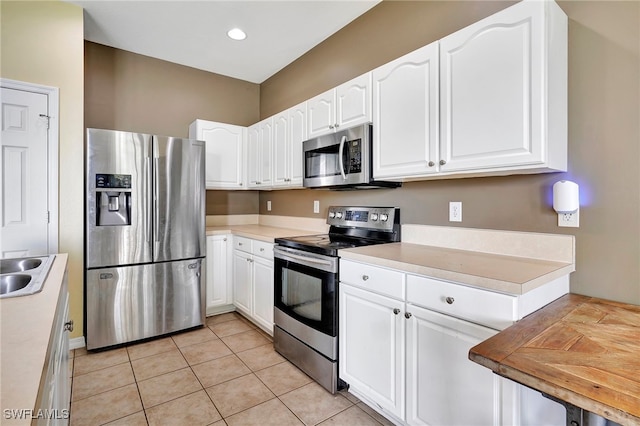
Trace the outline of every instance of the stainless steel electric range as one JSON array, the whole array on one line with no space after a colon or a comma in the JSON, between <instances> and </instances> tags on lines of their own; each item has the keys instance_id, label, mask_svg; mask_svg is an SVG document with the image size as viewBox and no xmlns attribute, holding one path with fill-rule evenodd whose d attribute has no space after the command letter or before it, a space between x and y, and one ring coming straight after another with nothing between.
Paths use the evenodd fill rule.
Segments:
<instances>
[{"instance_id":1,"label":"stainless steel electric range","mask_svg":"<svg viewBox=\"0 0 640 426\"><path fill-rule=\"evenodd\" d=\"M400 210L393 207L351 207L333 206L329 208L327 222L330 226L328 234L275 239L274 292L275 297L274 320L274 346L276 350L333 394L340 388L338 373L338 320L339 250L349 248L400 241Z\"/></svg>"}]
</instances>

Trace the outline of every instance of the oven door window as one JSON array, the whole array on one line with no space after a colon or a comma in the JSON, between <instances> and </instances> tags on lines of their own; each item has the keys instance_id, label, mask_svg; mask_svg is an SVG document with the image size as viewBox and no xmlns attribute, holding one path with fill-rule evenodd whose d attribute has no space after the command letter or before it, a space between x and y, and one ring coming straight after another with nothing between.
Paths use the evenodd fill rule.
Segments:
<instances>
[{"instance_id":1,"label":"oven door window","mask_svg":"<svg viewBox=\"0 0 640 426\"><path fill-rule=\"evenodd\" d=\"M282 311L293 318L319 331L332 336L336 336L336 305L336 274L322 271L311 268L288 261L275 258L275 305Z\"/></svg>"}]
</instances>

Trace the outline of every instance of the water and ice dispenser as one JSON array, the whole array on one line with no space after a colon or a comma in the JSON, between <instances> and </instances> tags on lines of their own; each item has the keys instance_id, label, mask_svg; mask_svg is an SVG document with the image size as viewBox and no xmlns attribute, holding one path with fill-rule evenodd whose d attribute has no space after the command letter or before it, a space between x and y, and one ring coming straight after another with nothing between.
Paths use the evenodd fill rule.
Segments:
<instances>
[{"instance_id":1,"label":"water and ice dispenser","mask_svg":"<svg viewBox=\"0 0 640 426\"><path fill-rule=\"evenodd\" d=\"M116 226L131 225L131 175L115 174L96 174L96 226Z\"/></svg>"}]
</instances>

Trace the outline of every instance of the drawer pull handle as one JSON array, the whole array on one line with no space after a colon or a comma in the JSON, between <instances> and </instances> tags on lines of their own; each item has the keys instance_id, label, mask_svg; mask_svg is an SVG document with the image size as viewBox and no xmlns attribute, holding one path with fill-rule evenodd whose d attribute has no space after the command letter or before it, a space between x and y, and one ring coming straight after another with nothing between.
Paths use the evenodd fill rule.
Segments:
<instances>
[{"instance_id":1,"label":"drawer pull handle","mask_svg":"<svg viewBox=\"0 0 640 426\"><path fill-rule=\"evenodd\" d=\"M406 319L409 319L412 315L412 314L408 312L407 311L404 315Z\"/></svg>"},{"instance_id":2,"label":"drawer pull handle","mask_svg":"<svg viewBox=\"0 0 640 426\"><path fill-rule=\"evenodd\" d=\"M74 322L72 319L64 324L63 330L66 331L72 332L74 329Z\"/></svg>"},{"instance_id":3,"label":"drawer pull handle","mask_svg":"<svg viewBox=\"0 0 640 426\"><path fill-rule=\"evenodd\" d=\"M446 297L445 299L446 303L451 305L452 304L454 303L455 299L452 297Z\"/></svg>"},{"instance_id":4,"label":"drawer pull handle","mask_svg":"<svg viewBox=\"0 0 640 426\"><path fill-rule=\"evenodd\" d=\"M400 309L396 308L394 308L393 311L394 314L397 315L400 313Z\"/></svg>"},{"instance_id":5,"label":"drawer pull handle","mask_svg":"<svg viewBox=\"0 0 640 426\"><path fill-rule=\"evenodd\" d=\"M369 276L367 275L363 275L362 278L363 281L367 281L369 278Z\"/></svg>"}]
</instances>

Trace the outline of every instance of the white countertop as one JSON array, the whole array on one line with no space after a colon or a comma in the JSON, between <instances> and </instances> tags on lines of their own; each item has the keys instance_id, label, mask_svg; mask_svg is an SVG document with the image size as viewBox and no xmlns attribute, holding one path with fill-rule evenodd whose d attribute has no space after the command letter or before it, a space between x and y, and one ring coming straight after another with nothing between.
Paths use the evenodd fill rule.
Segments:
<instances>
[{"instance_id":1,"label":"white countertop","mask_svg":"<svg viewBox=\"0 0 640 426\"><path fill-rule=\"evenodd\" d=\"M394 269L496 291L519 295L550 282L575 270L575 265L571 263L486 253L475 251L453 249L408 243L392 243L340 250L339 254L342 258Z\"/></svg>"},{"instance_id":2,"label":"white countertop","mask_svg":"<svg viewBox=\"0 0 640 426\"><path fill-rule=\"evenodd\" d=\"M206 235L212 235L231 234L273 243L276 238L282 238L298 236L319 234L321 232L313 232L315 231L278 227L253 224L249 225L234 225L212 226L206 227Z\"/></svg>"},{"instance_id":3,"label":"white countertop","mask_svg":"<svg viewBox=\"0 0 640 426\"><path fill-rule=\"evenodd\" d=\"M47 355L53 325L68 258L68 254L57 254L54 262L49 272L41 292L35 294L10 298L0 299L0 403L2 424L30 424L32 419L9 420L4 417L4 409L25 410L34 410L38 401L38 394L42 376L48 362Z\"/></svg>"}]
</instances>

